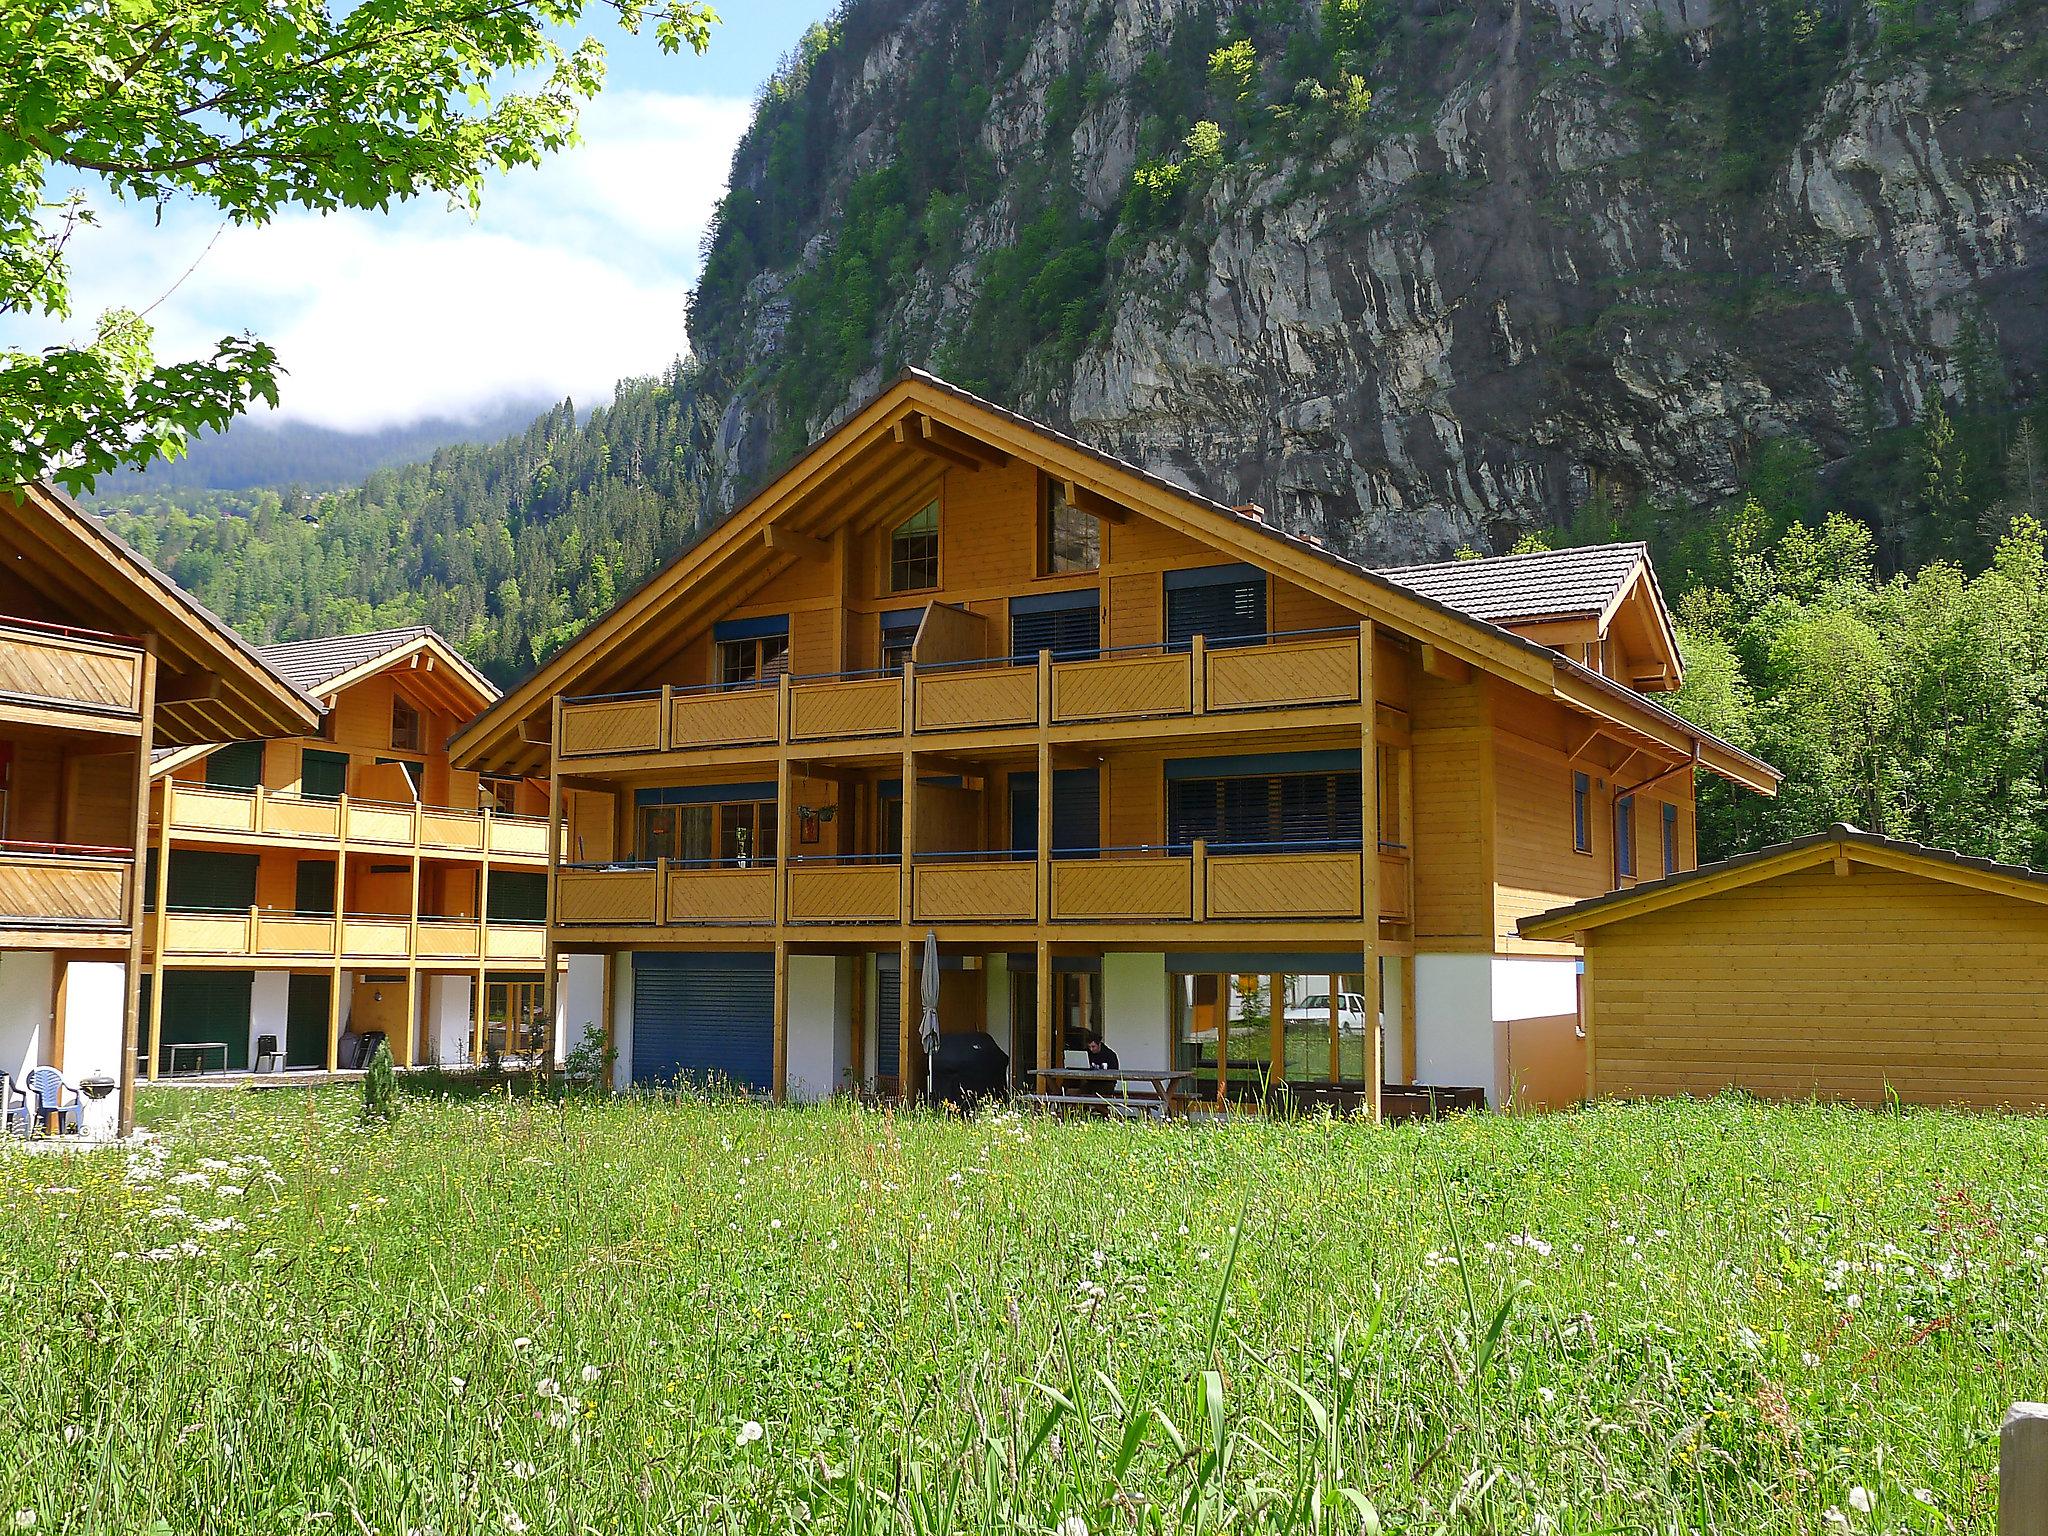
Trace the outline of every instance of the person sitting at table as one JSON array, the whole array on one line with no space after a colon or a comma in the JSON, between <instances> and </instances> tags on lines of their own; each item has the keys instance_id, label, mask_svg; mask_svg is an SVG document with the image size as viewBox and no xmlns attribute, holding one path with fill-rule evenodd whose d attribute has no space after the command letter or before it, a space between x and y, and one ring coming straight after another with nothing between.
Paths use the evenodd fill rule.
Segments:
<instances>
[{"instance_id":1,"label":"person sitting at table","mask_svg":"<svg viewBox=\"0 0 2048 1536\"><path fill-rule=\"evenodd\" d=\"M1086 1040L1086 1052L1089 1068L1096 1071L1113 1072L1120 1070L1120 1062L1116 1052L1110 1048L1099 1033L1090 1032Z\"/></svg>"}]
</instances>

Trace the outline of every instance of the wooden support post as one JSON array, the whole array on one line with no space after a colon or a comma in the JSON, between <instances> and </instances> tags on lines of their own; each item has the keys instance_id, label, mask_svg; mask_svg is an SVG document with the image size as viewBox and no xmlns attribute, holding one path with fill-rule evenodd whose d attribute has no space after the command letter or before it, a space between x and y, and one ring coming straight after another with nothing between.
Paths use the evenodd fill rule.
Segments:
<instances>
[{"instance_id":1,"label":"wooden support post","mask_svg":"<svg viewBox=\"0 0 2048 1536\"><path fill-rule=\"evenodd\" d=\"M1051 874L1052 782L1051 729L1052 654L1043 648L1038 654L1037 673L1037 717L1038 725L1036 763L1037 785L1035 825L1035 910L1038 923L1045 924L1051 921Z\"/></svg>"},{"instance_id":2,"label":"wooden support post","mask_svg":"<svg viewBox=\"0 0 2048 1536\"><path fill-rule=\"evenodd\" d=\"M1329 990L1328 997L1328 1010L1330 1035L1329 1044L1329 1079L1333 1084L1341 1080L1341 975L1332 975L1327 978Z\"/></svg>"},{"instance_id":3,"label":"wooden support post","mask_svg":"<svg viewBox=\"0 0 2048 1536\"><path fill-rule=\"evenodd\" d=\"M850 991L849 1048L852 1076L856 1089L867 1080L866 980L869 958L866 950L855 953Z\"/></svg>"},{"instance_id":4,"label":"wooden support post","mask_svg":"<svg viewBox=\"0 0 2048 1536\"><path fill-rule=\"evenodd\" d=\"M552 701L549 753L548 866L544 908L546 923L544 940L542 1041L547 1067L553 1068L560 988L556 936L557 916L556 912L562 835L562 792L560 756L562 700L559 694Z\"/></svg>"},{"instance_id":5,"label":"wooden support post","mask_svg":"<svg viewBox=\"0 0 2048 1536\"><path fill-rule=\"evenodd\" d=\"M407 1067L415 1065L416 1048L419 1031L419 1006L418 969L416 960L407 965L404 984L405 1036L403 1059L397 1064Z\"/></svg>"},{"instance_id":6,"label":"wooden support post","mask_svg":"<svg viewBox=\"0 0 2048 1536\"><path fill-rule=\"evenodd\" d=\"M140 733L136 743L137 760L127 908L128 946L124 980L123 1051L118 1075L120 1084L119 1133L125 1136L133 1130L136 1069L140 1030L140 989L143 948L143 884L146 871L151 759L157 679L156 646L154 636L145 638L142 661ZM162 913L159 894L157 961L159 978L152 986L151 1081L156 1077L157 1040L155 1022L161 1017ZM159 887L167 871L168 853L159 853ZM168 833L168 799L165 808L165 829Z\"/></svg>"},{"instance_id":7,"label":"wooden support post","mask_svg":"<svg viewBox=\"0 0 2048 1536\"><path fill-rule=\"evenodd\" d=\"M1381 1021L1381 971L1379 865L1380 817L1376 734L1375 625L1369 618L1360 622L1359 661L1359 695L1362 719L1361 770L1361 905L1363 935L1361 996L1365 1014L1363 1035L1366 1094L1371 1116L1376 1121L1382 1118L1382 1085L1385 1078Z\"/></svg>"},{"instance_id":8,"label":"wooden support post","mask_svg":"<svg viewBox=\"0 0 2048 1536\"><path fill-rule=\"evenodd\" d=\"M476 914L478 923L479 951L472 1002L473 1026L472 1065L481 1065L486 1055L486 1000L487 996L490 862L492 828L490 808L485 809L485 853L479 866L476 899Z\"/></svg>"},{"instance_id":9,"label":"wooden support post","mask_svg":"<svg viewBox=\"0 0 2048 1536\"><path fill-rule=\"evenodd\" d=\"M906 1103L911 1101L914 1078L912 1054L916 1043L915 1022L921 1001L913 959L915 945L906 930L899 942L899 1016L896 1023L899 1033L899 1072L898 1097Z\"/></svg>"},{"instance_id":10,"label":"wooden support post","mask_svg":"<svg viewBox=\"0 0 2048 1536\"><path fill-rule=\"evenodd\" d=\"M416 1001L419 957L419 931L421 872L421 861L417 844L422 819L416 807L414 813L415 845L411 861L408 918L407 1021L404 1055L400 1065L410 1067L416 1065L418 1060L419 1022L413 1009ZM479 940L481 947L482 939L480 927Z\"/></svg>"},{"instance_id":11,"label":"wooden support post","mask_svg":"<svg viewBox=\"0 0 2048 1536\"><path fill-rule=\"evenodd\" d=\"M327 1049L327 1070L331 1073L339 1070L339 1048L341 1033L343 972L338 963L331 968L328 1016Z\"/></svg>"},{"instance_id":12,"label":"wooden support post","mask_svg":"<svg viewBox=\"0 0 2048 1536\"><path fill-rule=\"evenodd\" d=\"M327 1071L332 1072L339 1070L342 970L341 961L345 951L349 801L345 791L336 797L337 846L333 900L333 966L331 976L327 1058Z\"/></svg>"},{"instance_id":13,"label":"wooden support post","mask_svg":"<svg viewBox=\"0 0 2048 1536\"><path fill-rule=\"evenodd\" d=\"M49 1003L50 1029L45 1059L69 1080L74 1076L66 1070L65 1061L67 1038L68 991L71 957L67 952L59 951L52 955L52 973Z\"/></svg>"},{"instance_id":14,"label":"wooden support post","mask_svg":"<svg viewBox=\"0 0 2048 1536\"><path fill-rule=\"evenodd\" d=\"M2011 1406L2000 1429L1997 1536L2048 1536L2048 1404L2021 1402Z\"/></svg>"},{"instance_id":15,"label":"wooden support post","mask_svg":"<svg viewBox=\"0 0 2048 1536\"><path fill-rule=\"evenodd\" d=\"M1287 1079L1285 1052L1285 977L1279 974L1272 974L1267 977L1269 1009L1269 1090L1285 1087Z\"/></svg>"},{"instance_id":16,"label":"wooden support post","mask_svg":"<svg viewBox=\"0 0 2048 1536\"><path fill-rule=\"evenodd\" d=\"M918 1076L916 1054L919 1044L915 1021L921 1005L912 965L915 902L915 857L917 849L917 779L916 756L912 743L915 690L915 663L907 659L903 665L904 709L900 809L900 898L903 927L900 932L899 1011L899 1098L909 1103Z\"/></svg>"}]
</instances>

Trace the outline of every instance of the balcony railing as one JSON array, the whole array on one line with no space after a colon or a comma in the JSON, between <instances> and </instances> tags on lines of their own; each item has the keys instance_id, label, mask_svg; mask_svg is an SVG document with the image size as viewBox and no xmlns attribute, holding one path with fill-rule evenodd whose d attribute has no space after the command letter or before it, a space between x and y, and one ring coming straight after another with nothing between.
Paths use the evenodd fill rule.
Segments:
<instances>
[{"instance_id":1,"label":"balcony railing","mask_svg":"<svg viewBox=\"0 0 2048 1536\"><path fill-rule=\"evenodd\" d=\"M171 958L237 958L391 964L417 961L422 966L543 959L545 951L545 927L538 923L483 923L473 918L409 917L399 914L320 914L252 908L227 910L173 909L163 919L163 950ZM148 930L153 943L154 923Z\"/></svg>"},{"instance_id":2,"label":"balcony railing","mask_svg":"<svg viewBox=\"0 0 2048 1536\"><path fill-rule=\"evenodd\" d=\"M126 637L11 618L0 618L0 702L139 722L142 705L143 652L139 641Z\"/></svg>"},{"instance_id":3,"label":"balcony railing","mask_svg":"<svg viewBox=\"0 0 2048 1536\"><path fill-rule=\"evenodd\" d=\"M473 812L414 804L368 801L342 796L332 799L256 790L225 789L165 780L162 814L169 816L171 831L253 838L287 838L298 842L341 843L384 851L417 849L428 854L471 855L546 860L547 820L489 811Z\"/></svg>"},{"instance_id":4,"label":"balcony railing","mask_svg":"<svg viewBox=\"0 0 2048 1536\"><path fill-rule=\"evenodd\" d=\"M1037 666L1000 657L906 668L902 673L865 671L769 679L734 687L678 688L564 700L558 753L563 759L620 757L802 742L807 744L901 735L907 726L916 734L1080 726L1120 721L1358 706L1360 678L1360 634L1349 628L1280 633L1210 646L1199 637L1185 646L1137 646L1040 659Z\"/></svg>"},{"instance_id":5,"label":"balcony railing","mask_svg":"<svg viewBox=\"0 0 2048 1536\"><path fill-rule=\"evenodd\" d=\"M126 931L130 882L133 876L133 861L123 850L75 845L0 842L0 928L25 926L39 928Z\"/></svg>"},{"instance_id":6,"label":"balcony railing","mask_svg":"<svg viewBox=\"0 0 2048 1536\"><path fill-rule=\"evenodd\" d=\"M1145 847L1062 851L1045 870L1049 911L1040 912L1040 862L1028 851L981 850L918 855L910 867L910 924L976 926L1050 924L1357 922L1363 909L1362 850L1330 842L1211 845L1198 841L1188 848ZM763 927L775 924L774 866L657 861L564 866L557 872L556 921L563 928ZM785 867L784 923L801 928L901 924L903 864L891 855L791 860ZM1406 922L1412 906L1406 849L1391 846L1378 852L1380 921Z\"/></svg>"}]
</instances>

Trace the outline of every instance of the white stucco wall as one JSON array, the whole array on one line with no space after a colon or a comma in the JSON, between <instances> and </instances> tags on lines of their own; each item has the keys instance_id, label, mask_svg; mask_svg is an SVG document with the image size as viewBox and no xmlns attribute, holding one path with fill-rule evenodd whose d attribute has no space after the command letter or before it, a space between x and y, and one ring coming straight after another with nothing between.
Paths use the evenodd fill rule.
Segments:
<instances>
[{"instance_id":1,"label":"white stucco wall","mask_svg":"<svg viewBox=\"0 0 2048 1536\"><path fill-rule=\"evenodd\" d=\"M274 1036L280 1053L285 1050L290 984L290 972L258 969L251 974L250 1015L246 1058L252 1071L257 1063L257 1040L264 1034Z\"/></svg>"},{"instance_id":2,"label":"white stucco wall","mask_svg":"<svg viewBox=\"0 0 2048 1536\"><path fill-rule=\"evenodd\" d=\"M603 992L605 957L597 955L576 954L566 957L565 971L557 995L557 1014L555 1034L555 1066L565 1065L568 1052L580 1046L587 1036L601 1034L604 1007Z\"/></svg>"},{"instance_id":3,"label":"white stucco wall","mask_svg":"<svg viewBox=\"0 0 2048 1536\"><path fill-rule=\"evenodd\" d=\"M1494 956L1486 955L1423 955L1416 956L1416 1061L1413 1081L1433 1087L1484 1087L1490 1104L1498 1103L1504 1086L1501 1080L1498 1035L1492 1000Z\"/></svg>"},{"instance_id":4,"label":"white stucco wall","mask_svg":"<svg viewBox=\"0 0 2048 1536\"><path fill-rule=\"evenodd\" d=\"M1578 1006L1577 985L1577 961L1572 958L1527 957L1494 957L1492 963L1493 1018L1502 1022L1576 1014Z\"/></svg>"},{"instance_id":5,"label":"white stucco wall","mask_svg":"<svg viewBox=\"0 0 2048 1536\"><path fill-rule=\"evenodd\" d=\"M601 956L591 957L601 964L609 964L612 969L612 1037L617 1055L614 1070L614 1087L620 1091L630 1086L632 1080L633 1022L633 979L631 952L620 952L607 957Z\"/></svg>"},{"instance_id":6,"label":"white stucco wall","mask_svg":"<svg viewBox=\"0 0 2048 1536\"><path fill-rule=\"evenodd\" d=\"M66 986L65 1058L59 1069L74 1083L85 1077L120 1078L125 1045L126 969L125 961L72 961Z\"/></svg>"},{"instance_id":7,"label":"white stucco wall","mask_svg":"<svg viewBox=\"0 0 2048 1536\"><path fill-rule=\"evenodd\" d=\"M852 1068L851 1047L852 956L794 955L789 957L787 1053L785 1083L788 1099L800 1102L824 1099L845 1086Z\"/></svg>"},{"instance_id":8,"label":"white stucco wall","mask_svg":"<svg viewBox=\"0 0 2048 1536\"><path fill-rule=\"evenodd\" d=\"M1164 954L1160 952L1106 953L1102 958L1103 1030L1106 1043L1116 1052L1122 1067L1161 1071L1169 1066L1170 1009Z\"/></svg>"},{"instance_id":9,"label":"white stucco wall","mask_svg":"<svg viewBox=\"0 0 2048 1536\"><path fill-rule=\"evenodd\" d=\"M996 953L984 957L986 984L985 1030L1007 1052L1010 1046L1011 1028L1011 975L1006 954Z\"/></svg>"},{"instance_id":10,"label":"white stucco wall","mask_svg":"<svg viewBox=\"0 0 2048 1536\"><path fill-rule=\"evenodd\" d=\"M464 1066L470 1063L474 1048L472 1001L475 978L464 975L441 974L428 977L426 1003L426 1042L429 1061L444 1067Z\"/></svg>"},{"instance_id":11,"label":"white stucco wall","mask_svg":"<svg viewBox=\"0 0 2048 1536\"><path fill-rule=\"evenodd\" d=\"M54 976L54 957L47 953L31 951L0 951L0 1069L18 1082L30 1068L45 1064L42 1053L45 1049Z\"/></svg>"}]
</instances>

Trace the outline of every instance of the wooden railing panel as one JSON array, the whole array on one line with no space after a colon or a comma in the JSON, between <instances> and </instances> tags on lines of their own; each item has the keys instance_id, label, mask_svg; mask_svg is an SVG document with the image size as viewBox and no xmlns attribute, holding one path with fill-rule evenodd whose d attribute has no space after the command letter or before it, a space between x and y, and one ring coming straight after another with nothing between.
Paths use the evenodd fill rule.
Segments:
<instances>
[{"instance_id":1,"label":"wooden railing panel","mask_svg":"<svg viewBox=\"0 0 2048 1536\"><path fill-rule=\"evenodd\" d=\"M898 922L901 900L899 866L892 863L791 869L789 875L788 920L800 923L829 923Z\"/></svg>"},{"instance_id":2,"label":"wooden railing panel","mask_svg":"<svg viewBox=\"0 0 2048 1536\"><path fill-rule=\"evenodd\" d=\"M102 713L139 716L141 705L142 656L138 650L112 642L54 634L0 623L0 695L58 707L76 707Z\"/></svg>"},{"instance_id":3,"label":"wooden railing panel","mask_svg":"<svg viewBox=\"0 0 2048 1536\"><path fill-rule=\"evenodd\" d=\"M350 843L375 843L411 846L415 837L415 813L412 808L350 802L347 811L347 837Z\"/></svg>"},{"instance_id":4,"label":"wooden railing panel","mask_svg":"<svg viewBox=\"0 0 2048 1536\"><path fill-rule=\"evenodd\" d=\"M1055 860L1049 873L1053 922L1188 920L1192 917L1192 865L1188 858L1152 858Z\"/></svg>"},{"instance_id":5,"label":"wooden railing panel","mask_svg":"<svg viewBox=\"0 0 2048 1536\"><path fill-rule=\"evenodd\" d=\"M173 954L213 955L245 955L252 952L251 917L246 913L170 913L165 922L165 947Z\"/></svg>"},{"instance_id":6,"label":"wooden railing panel","mask_svg":"<svg viewBox=\"0 0 2048 1536\"><path fill-rule=\"evenodd\" d=\"M900 675L881 678L791 682L791 739L804 741L893 734L902 732L903 690Z\"/></svg>"},{"instance_id":7,"label":"wooden railing panel","mask_svg":"<svg viewBox=\"0 0 2048 1536\"><path fill-rule=\"evenodd\" d=\"M756 924L774 922L774 869L766 867L758 869L704 869L670 870L668 883L666 921L671 924Z\"/></svg>"},{"instance_id":8,"label":"wooden railing panel","mask_svg":"<svg viewBox=\"0 0 2048 1536\"><path fill-rule=\"evenodd\" d=\"M1382 849L1379 853L1379 915L1388 920L1407 921L1412 920L1412 861L1408 853Z\"/></svg>"},{"instance_id":9,"label":"wooden railing panel","mask_svg":"<svg viewBox=\"0 0 2048 1536\"><path fill-rule=\"evenodd\" d=\"M0 850L0 927L10 919L82 927L125 927L131 865L127 860L55 854L14 853Z\"/></svg>"},{"instance_id":10,"label":"wooden railing panel","mask_svg":"<svg viewBox=\"0 0 2048 1536\"><path fill-rule=\"evenodd\" d=\"M181 830L254 834L258 829L256 797L249 792L177 785L172 792L172 825L174 830Z\"/></svg>"},{"instance_id":11,"label":"wooden railing panel","mask_svg":"<svg viewBox=\"0 0 2048 1536\"><path fill-rule=\"evenodd\" d=\"M1052 715L1057 722L1190 714L1193 702L1193 666L1189 653L1099 658L1095 660L1055 663L1052 678Z\"/></svg>"},{"instance_id":12,"label":"wooden railing panel","mask_svg":"<svg viewBox=\"0 0 2048 1536\"><path fill-rule=\"evenodd\" d=\"M489 849L491 853L545 858L547 854L547 820L538 818L493 816L490 821Z\"/></svg>"},{"instance_id":13,"label":"wooden railing panel","mask_svg":"<svg viewBox=\"0 0 2048 1536\"><path fill-rule=\"evenodd\" d=\"M658 694L635 698L566 703L562 706L560 757L572 757L653 752L661 749L662 701Z\"/></svg>"},{"instance_id":14,"label":"wooden railing panel","mask_svg":"<svg viewBox=\"0 0 2048 1536\"><path fill-rule=\"evenodd\" d=\"M339 835L340 810L339 801L283 797L265 797L262 810L262 830L266 835L333 840ZM181 804L186 792L179 791L178 799Z\"/></svg>"},{"instance_id":15,"label":"wooden railing panel","mask_svg":"<svg viewBox=\"0 0 2048 1536\"><path fill-rule=\"evenodd\" d=\"M343 952L346 956L385 959L402 959L408 957L411 931L411 924L404 918L363 917L350 916L342 919Z\"/></svg>"},{"instance_id":16,"label":"wooden railing panel","mask_svg":"<svg viewBox=\"0 0 2048 1536\"><path fill-rule=\"evenodd\" d=\"M1037 672L1033 668L1004 666L985 670L955 670L920 673L916 676L916 728L922 732L1035 724L1037 712Z\"/></svg>"},{"instance_id":17,"label":"wooden railing panel","mask_svg":"<svg viewBox=\"0 0 2048 1536\"><path fill-rule=\"evenodd\" d=\"M560 869L556 876L556 921L563 925L652 925L659 920L658 872L652 867L643 869L600 870L590 869Z\"/></svg>"},{"instance_id":18,"label":"wooden railing panel","mask_svg":"<svg viewBox=\"0 0 2048 1536\"><path fill-rule=\"evenodd\" d=\"M773 688L758 687L739 690L701 692L673 698L668 745L672 749L770 743L777 739L778 691Z\"/></svg>"},{"instance_id":19,"label":"wooden railing panel","mask_svg":"<svg viewBox=\"0 0 2048 1536\"><path fill-rule=\"evenodd\" d=\"M419 922L416 955L423 959L477 959L481 949L481 925L473 921L423 919Z\"/></svg>"},{"instance_id":20,"label":"wooden railing panel","mask_svg":"<svg viewBox=\"0 0 2048 1536\"><path fill-rule=\"evenodd\" d=\"M256 931L257 953L266 956L332 956L335 952L336 924L335 919L295 914L259 914Z\"/></svg>"},{"instance_id":21,"label":"wooden railing panel","mask_svg":"<svg viewBox=\"0 0 2048 1536\"><path fill-rule=\"evenodd\" d=\"M1216 921L1274 919L1354 919L1361 916L1361 856L1355 852L1323 853L1214 855L1207 860L1207 918Z\"/></svg>"},{"instance_id":22,"label":"wooden railing panel","mask_svg":"<svg viewBox=\"0 0 2048 1536\"><path fill-rule=\"evenodd\" d=\"M542 924L490 924L485 931L487 958L494 961L541 960L545 957L546 931Z\"/></svg>"},{"instance_id":23,"label":"wooden railing panel","mask_svg":"<svg viewBox=\"0 0 2048 1536\"><path fill-rule=\"evenodd\" d=\"M1211 650L1206 653L1205 707L1211 711L1353 703L1358 700L1359 674L1358 641L1355 635Z\"/></svg>"},{"instance_id":24,"label":"wooden railing panel","mask_svg":"<svg viewBox=\"0 0 2048 1536\"><path fill-rule=\"evenodd\" d=\"M1033 922L1037 915L1035 864L1027 861L963 861L919 865L913 872L913 921L920 922Z\"/></svg>"},{"instance_id":25,"label":"wooden railing panel","mask_svg":"<svg viewBox=\"0 0 2048 1536\"><path fill-rule=\"evenodd\" d=\"M483 829L481 816L458 812L440 811L423 808L420 813L420 839L423 846L456 851L481 851L483 842Z\"/></svg>"}]
</instances>

